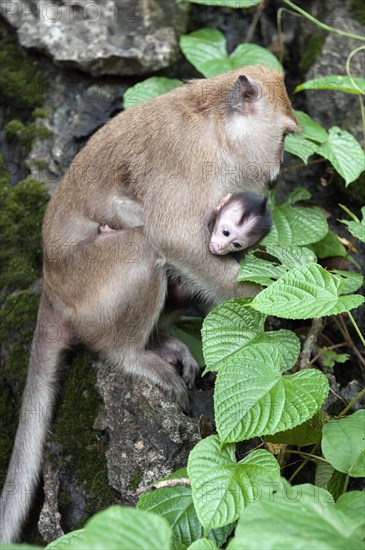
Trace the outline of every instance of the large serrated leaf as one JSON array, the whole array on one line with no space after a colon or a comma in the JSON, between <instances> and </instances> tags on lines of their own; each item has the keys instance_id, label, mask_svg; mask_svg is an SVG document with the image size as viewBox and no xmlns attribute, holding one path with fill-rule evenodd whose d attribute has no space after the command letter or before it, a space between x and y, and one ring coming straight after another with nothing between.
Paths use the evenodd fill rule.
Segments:
<instances>
[{"instance_id":1,"label":"large serrated leaf","mask_svg":"<svg viewBox=\"0 0 365 550\"><path fill-rule=\"evenodd\" d=\"M269 254L278 258L285 267L289 269L299 267L299 265L305 265L316 261L316 257L312 250L306 247L292 246L267 245L266 249Z\"/></svg>"},{"instance_id":2,"label":"large serrated leaf","mask_svg":"<svg viewBox=\"0 0 365 550\"><path fill-rule=\"evenodd\" d=\"M348 229L352 235L361 241L365 243L365 226L364 222L360 222L345 220L339 220L343 223L346 224Z\"/></svg>"},{"instance_id":3,"label":"large serrated leaf","mask_svg":"<svg viewBox=\"0 0 365 550\"><path fill-rule=\"evenodd\" d=\"M283 266L254 256L253 254L249 253L240 263L240 270L237 279L238 282L250 281L255 282L264 286L268 286L287 272L287 269Z\"/></svg>"},{"instance_id":4,"label":"large serrated leaf","mask_svg":"<svg viewBox=\"0 0 365 550\"><path fill-rule=\"evenodd\" d=\"M343 75L329 75L327 76L321 77L307 81L297 86L293 92L296 93L305 90L320 90L341 91L356 94L365 94L365 79L360 77L351 77Z\"/></svg>"},{"instance_id":5,"label":"large serrated leaf","mask_svg":"<svg viewBox=\"0 0 365 550\"><path fill-rule=\"evenodd\" d=\"M249 307L244 307L251 301L246 299L240 299L236 300L230 300L214 309L204 320L202 331L203 351L205 362L209 370L216 370L224 359L234 354L263 331L265 316L253 310Z\"/></svg>"},{"instance_id":6,"label":"large serrated leaf","mask_svg":"<svg viewBox=\"0 0 365 550\"><path fill-rule=\"evenodd\" d=\"M279 466L273 455L266 451L262 450L253 451L241 461L237 463L235 456L235 445L227 445L222 448L218 436L210 436L196 445L189 455L188 468L189 476L192 482L192 491L195 508L199 519L206 531L229 524L236 520L249 503L257 499L257 491L264 483L280 479L280 471Z\"/></svg>"},{"instance_id":7,"label":"large serrated leaf","mask_svg":"<svg viewBox=\"0 0 365 550\"><path fill-rule=\"evenodd\" d=\"M213 541L210 540L205 538L202 538L197 540L190 546L189 546L188 550L219 550L218 548Z\"/></svg>"},{"instance_id":8,"label":"large serrated leaf","mask_svg":"<svg viewBox=\"0 0 365 550\"><path fill-rule=\"evenodd\" d=\"M273 225L269 235L263 240L262 245L276 244L281 246L292 245L307 245L318 241L324 237L328 231L328 225L320 209L315 207L312 208L294 207L285 204L276 206L272 209Z\"/></svg>"},{"instance_id":9,"label":"large serrated leaf","mask_svg":"<svg viewBox=\"0 0 365 550\"><path fill-rule=\"evenodd\" d=\"M258 294L251 303L252 307L263 313L274 315L284 318L295 319L301 319L314 318L337 314L359 306L365 299L359 295L340 296L344 281L328 272L318 264L307 264L289 272L277 281Z\"/></svg>"},{"instance_id":10,"label":"large serrated leaf","mask_svg":"<svg viewBox=\"0 0 365 550\"><path fill-rule=\"evenodd\" d=\"M143 494L138 503L139 509L154 513L165 518L171 527L173 534L172 549L190 546L196 540L203 537L203 528L198 518L193 504L191 487L176 487L172 488L162 488L150 493ZM223 545L232 530L233 526L229 525L221 528L210 531L208 535L209 539L219 546Z\"/></svg>"},{"instance_id":11,"label":"large serrated leaf","mask_svg":"<svg viewBox=\"0 0 365 550\"><path fill-rule=\"evenodd\" d=\"M214 29L204 28L180 37L180 46L185 56L195 68L205 76L209 78L231 70L249 65L267 65L280 71L282 67L279 61L271 52L260 46L253 44L240 44L231 55L228 55L226 47L226 37L219 31Z\"/></svg>"},{"instance_id":12,"label":"large serrated leaf","mask_svg":"<svg viewBox=\"0 0 365 550\"><path fill-rule=\"evenodd\" d=\"M325 457L336 470L347 474L353 477L365 477L365 448L364 444L365 422L365 410L363 409L354 413L347 417L331 421L326 424L323 429L322 450Z\"/></svg>"},{"instance_id":13,"label":"large serrated leaf","mask_svg":"<svg viewBox=\"0 0 365 550\"><path fill-rule=\"evenodd\" d=\"M265 436L265 441L273 443L291 445L299 447L310 445L321 442L322 430L325 420L324 413L320 411L307 421L290 430L276 433L275 435Z\"/></svg>"},{"instance_id":14,"label":"large serrated leaf","mask_svg":"<svg viewBox=\"0 0 365 550\"><path fill-rule=\"evenodd\" d=\"M344 283L341 289L341 294L348 294L354 292L359 289L362 285L364 281L363 276L358 273L341 270L335 269L331 270L335 275L344 278Z\"/></svg>"},{"instance_id":15,"label":"large serrated leaf","mask_svg":"<svg viewBox=\"0 0 365 550\"><path fill-rule=\"evenodd\" d=\"M143 103L148 100L161 95L174 89L182 86L182 82L176 79L172 79L163 77L151 77L130 87L124 94L124 108L127 109L141 103Z\"/></svg>"},{"instance_id":16,"label":"large serrated leaf","mask_svg":"<svg viewBox=\"0 0 365 550\"><path fill-rule=\"evenodd\" d=\"M218 371L224 365L233 361L236 363L241 361L241 355L248 346L250 346L250 357L254 359L257 348L269 355L277 349L282 351L282 358L279 370L286 371L296 363L300 349L300 343L297 337L292 331L282 330L270 332L264 332L264 324L265 316L253 315L250 307L244 307L248 300L242 299L240 300L231 300L219 306L208 315L204 322L202 334L203 340L203 349L207 367L205 372Z\"/></svg>"},{"instance_id":17,"label":"large serrated leaf","mask_svg":"<svg viewBox=\"0 0 365 550\"><path fill-rule=\"evenodd\" d=\"M278 491L271 500L263 499L253 504L241 515L236 530L234 538L228 546L228 550L254 550L261 549L270 550L279 549L302 550L316 549L321 550L360 550L362 546L361 538L357 536L358 521L354 520L342 509L331 502L326 502L313 495L297 492L297 487L293 487L293 495Z\"/></svg>"},{"instance_id":18,"label":"large serrated leaf","mask_svg":"<svg viewBox=\"0 0 365 550\"><path fill-rule=\"evenodd\" d=\"M79 530L73 531L57 539L46 546L46 550L72 550L75 544L83 540L83 536L85 532L83 528Z\"/></svg>"},{"instance_id":19,"label":"large serrated leaf","mask_svg":"<svg viewBox=\"0 0 365 550\"><path fill-rule=\"evenodd\" d=\"M226 365L219 371L216 382L214 398L215 404L215 417L219 436L223 442L235 442L258 436L275 433L290 429L308 420L316 413L328 394L328 382L322 373L314 369L307 369L291 375L282 375L280 371L282 356L278 349L269 354L263 349L256 349L254 357L249 346L243 350L241 357L241 363Z\"/></svg>"},{"instance_id":20,"label":"large serrated leaf","mask_svg":"<svg viewBox=\"0 0 365 550\"><path fill-rule=\"evenodd\" d=\"M316 142L321 143L327 140L328 136L327 132L319 123L315 121L307 114L301 111L295 111L296 118L301 126L302 131L300 135L312 141Z\"/></svg>"},{"instance_id":21,"label":"large serrated leaf","mask_svg":"<svg viewBox=\"0 0 365 550\"><path fill-rule=\"evenodd\" d=\"M317 148L317 152L332 163L337 172L343 177L347 185L356 180L365 169L365 154L359 143L350 133L335 126L329 129L328 140L323 143Z\"/></svg>"},{"instance_id":22,"label":"large serrated leaf","mask_svg":"<svg viewBox=\"0 0 365 550\"><path fill-rule=\"evenodd\" d=\"M350 517L353 523L358 525L358 527L354 529L354 534L363 540L365 539L365 491L350 491L340 496L336 503L336 508L344 512L348 516Z\"/></svg>"}]
</instances>

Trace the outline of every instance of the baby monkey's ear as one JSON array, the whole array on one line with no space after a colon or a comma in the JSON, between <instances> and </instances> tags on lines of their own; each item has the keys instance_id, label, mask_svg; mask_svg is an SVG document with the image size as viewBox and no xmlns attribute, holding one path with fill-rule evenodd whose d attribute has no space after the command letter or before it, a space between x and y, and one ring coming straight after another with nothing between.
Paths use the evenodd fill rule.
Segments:
<instances>
[{"instance_id":1,"label":"baby monkey's ear","mask_svg":"<svg viewBox=\"0 0 365 550\"><path fill-rule=\"evenodd\" d=\"M262 201L260 205L259 213L263 215L265 213L267 205L268 199L267 197L262 197Z\"/></svg>"},{"instance_id":2,"label":"baby monkey's ear","mask_svg":"<svg viewBox=\"0 0 365 550\"><path fill-rule=\"evenodd\" d=\"M240 75L234 84L228 95L228 102L232 109L240 112L244 113L249 102L251 104L257 101L260 96L260 90L258 85L250 79L244 75Z\"/></svg>"}]
</instances>

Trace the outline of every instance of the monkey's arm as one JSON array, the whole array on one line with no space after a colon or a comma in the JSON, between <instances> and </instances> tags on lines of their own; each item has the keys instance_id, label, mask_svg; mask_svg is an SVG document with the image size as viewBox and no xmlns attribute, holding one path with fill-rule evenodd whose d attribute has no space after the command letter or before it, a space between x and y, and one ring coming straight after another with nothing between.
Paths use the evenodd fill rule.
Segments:
<instances>
[{"instance_id":1,"label":"monkey's arm","mask_svg":"<svg viewBox=\"0 0 365 550\"><path fill-rule=\"evenodd\" d=\"M102 224L108 226L113 229L130 229L142 226L143 224L143 209L141 203L135 199L130 197L112 194L107 199L103 215Z\"/></svg>"}]
</instances>

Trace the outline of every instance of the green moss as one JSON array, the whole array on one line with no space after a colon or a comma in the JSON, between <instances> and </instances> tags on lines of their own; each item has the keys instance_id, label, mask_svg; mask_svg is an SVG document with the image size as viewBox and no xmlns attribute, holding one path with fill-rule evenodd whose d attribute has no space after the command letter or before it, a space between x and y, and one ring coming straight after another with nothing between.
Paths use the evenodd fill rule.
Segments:
<instances>
[{"instance_id":1,"label":"green moss","mask_svg":"<svg viewBox=\"0 0 365 550\"><path fill-rule=\"evenodd\" d=\"M47 109L43 108L36 108L32 113L32 117L33 119L40 118L48 118L49 114L49 112Z\"/></svg>"},{"instance_id":2,"label":"green moss","mask_svg":"<svg viewBox=\"0 0 365 550\"><path fill-rule=\"evenodd\" d=\"M354 19L355 19L362 24L365 25L365 12L363 0L352 0L350 8L350 12Z\"/></svg>"},{"instance_id":3,"label":"green moss","mask_svg":"<svg viewBox=\"0 0 365 550\"><path fill-rule=\"evenodd\" d=\"M46 161L38 159L33 161L33 165L41 171L41 170L45 170L47 168L47 164Z\"/></svg>"},{"instance_id":4,"label":"green moss","mask_svg":"<svg viewBox=\"0 0 365 550\"><path fill-rule=\"evenodd\" d=\"M3 353L1 359L0 382L0 486L5 476L7 466L10 456L18 420L18 413L23 389L25 384L26 374L29 358L29 351L35 325L39 303L39 296L26 290L5 298L0 309L0 338L3 343Z\"/></svg>"},{"instance_id":5,"label":"green moss","mask_svg":"<svg viewBox=\"0 0 365 550\"><path fill-rule=\"evenodd\" d=\"M5 185L9 182L9 176L4 157L1 151L0 152L0 186Z\"/></svg>"},{"instance_id":6,"label":"green moss","mask_svg":"<svg viewBox=\"0 0 365 550\"><path fill-rule=\"evenodd\" d=\"M320 53L325 40L324 36L316 35L311 35L308 42L307 46L299 63L299 68L302 74L305 74L310 68Z\"/></svg>"},{"instance_id":7,"label":"green moss","mask_svg":"<svg viewBox=\"0 0 365 550\"><path fill-rule=\"evenodd\" d=\"M4 130L8 140L12 141L16 140L20 142L24 146L26 155L30 150L33 142L35 138L46 139L53 133L49 129L42 125L34 123L26 124L17 119L13 119L5 125Z\"/></svg>"},{"instance_id":8,"label":"green moss","mask_svg":"<svg viewBox=\"0 0 365 550\"><path fill-rule=\"evenodd\" d=\"M2 93L0 95L0 105L12 116L22 114L21 118L27 117L34 108L42 103L44 91L47 84L47 80L39 68L39 64L18 45L16 36L12 35L5 23L0 22L0 88Z\"/></svg>"},{"instance_id":9,"label":"green moss","mask_svg":"<svg viewBox=\"0 0 365 550\"><path fill-rule=\"evenodd\" d=\"M112 497L108 481L105 453L105 444L100 438L99 434L93 427L101 400L95 388L96 380L96 374L90 365L94 358L91 353L80 349L71 360L71 364L66 374L64 384L61 392L62 399L52 426L52 437L57 443L61 443L61 449L58 454L64 467L74 473L76 483L84 488L87 495L87 508L84 516L74 528L81 527L87 518L96 512L111 503ZM68 504L68 497L61 486L60 497L60 503Z\"/></svg>"},{"instance_id":10,"label":"green moss","mask_svg":"<svg viewBox=\"0 0 365 550\"><path fill-rule=\"evenodd\" d=\"M48 196L43 184L28 177L17 185L13 187L3 183L0 187L0 200L2 207L0 214L0 238L1 246L0 279L0 287L8 290L25 289L40 275L41 267L41 227Z\"/></svg>"},{"instance_id":11,"label":"green moss","mask_svg":"<svg viewBox=\"0 0 365 550\"><path fill-rule=\"evenodd\" d=\"M135 491L139 486L140 483L142 479L143 474L143 470L140 468L137 469L137 470L130 480L129 486L131 491Z\"/></svg>"}]
</instances>

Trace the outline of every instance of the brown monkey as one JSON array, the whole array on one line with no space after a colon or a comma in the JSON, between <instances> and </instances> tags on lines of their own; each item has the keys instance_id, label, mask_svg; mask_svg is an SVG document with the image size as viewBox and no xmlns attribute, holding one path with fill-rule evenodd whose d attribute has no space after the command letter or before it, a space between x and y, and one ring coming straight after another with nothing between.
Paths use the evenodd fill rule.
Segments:
<instances>
[{"instance_id":1,"label":"brown monkey","mask_svg":"<svg viewBox=\"0 0 365 550\"><path fill-rule=\"evenodd\" d=\"M206 212L212 211L222 196L241 191L243 187L260 190L276 177L279 171L285 134L300 130L285 90L282 74L265 67L249 66L209 79L189 82L184 86L119 114L96 132L76 158L49 202L43 225L44 268L43 291L33 343L19 426L0 505L1 542L18 538L22 523L29 508L41 465L42 450L50 420L60 353L75 342L82 342L134 377L155 382L184 406L187 402L186 381L191 384L198 369L184 345L174 342L168 354L165 348L148 349L151 334L157 324L164 305L167 285L166 270L179 276L193 293L198 293L212 305L229 298L256 294L256 285L236 283L239 266L231 255L221 256L210 254L206 244ZM143 227L104 234L99 232L99 226L122 229L125 200L140 202L143 214ZM171 362L179 357L183 363L183 379L178 375L173 366L164 359L168 355ZM39 418L28 412L37 408L41 411Z\"/></svg>"},{"instance_id":2,"label":"brown monkey","mask_svg":"<svg viewBox=\"0 0 365 550\"><path fill-rule=\"evenodd\" d=\"M209 224L212 227L209 245L209 249L212 254L222 255L242 251L255 245L265 237L270 231L272 224L272 217L270 212L267 208L267 198L252 192L242 192L240 193L230 194L225 197L214 211L213 216Z\"/></svg>"}]
</instances>

